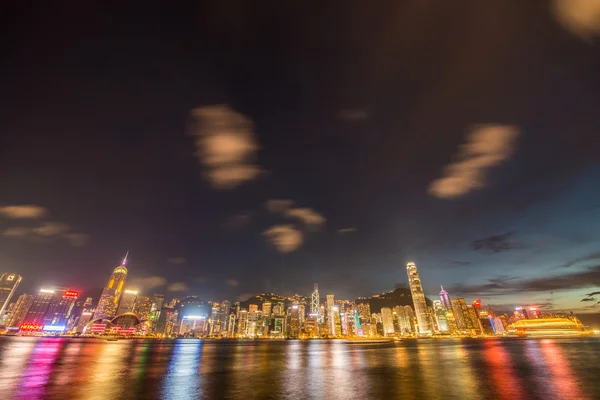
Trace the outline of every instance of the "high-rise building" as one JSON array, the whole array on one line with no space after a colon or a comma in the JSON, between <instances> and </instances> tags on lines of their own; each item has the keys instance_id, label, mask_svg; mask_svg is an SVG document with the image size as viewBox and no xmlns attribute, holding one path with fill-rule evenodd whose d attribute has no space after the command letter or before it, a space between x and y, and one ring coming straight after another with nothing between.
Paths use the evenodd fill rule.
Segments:
<instances>
[{"instance_id":1,"label":"high-rise building","mask_svg":"<svg viewBox=\"0 0 600 400\"><path fill-rule=\"evenodd\" d=\"M291 306L289 315L290 315L289 321L290 320L288 336L291 338L296 338L300 335L301 324L299 306L295 304Z\"/></svg>"},{"instance_id":2,"label":"high-rise building","mask_svg":"<svg viewBox=\"0 0 600 400\"><path fill-rule=\"evenodd\" d=\"M258 311L258 305L254 304L249 304L249 310L247 310L251 313L255 312L254 313Z\"/></svg>"},{"instance_id":3,"label":"high-rise building","mask_svg":"<svg viewBox=\"0 0 600 400\"><path fill-rule=\"evenodd\" d=\"M107 285L103 290L94 315L94 319L99 318L113 318L117 313L119 303L126 279L128 271L126 267L128 252L120 265L112 273Z\"/></svg>"},{"instance_id":4,"label":"high-rise building","mask_svg":"<svg viewBox=\"0 0 600 400\"><path fill-rule=\"evenodd\" d=\"M391 309L387 307L382 307L384 308L381 308L382 319L383 329L384 336L388 336L393 335L395 330L394 327L392 309Z\"/></svg>"},{"instance_id":5,"label":"high-rise building","mask_svg":"<svg viewBox=\"0 0 600 400\"><path fill-rule=\"evenodd\" d=\"M264 316L269 317L271 314L271 309L272 303L270 302L263 302L262 307L262 312Z\"/></svg>"},{"instance_id":6,"label":"high-rise building","mask_svg":"<svg viewBox=\"0 0 600 400\"><path fill-rule=\"evenodd\" d=\"M3 315L10 302L11 299L15 292L17 287L21 281L22 277L16 274L12 273L3 273L0 279L0 317Z\"/></svg>"},{"instance_id":7,"label":"high-rise building","mask_svg":"<svg viewBox=\"0 0 600 400\"><path fill-rule=\"evenodd\" d=\"M440 300L434 300L433 303L434 314L438 331L445 332L449 331L445 307Z\"/></svg>"},{"instance_id":8,"label":"high-rise building","mask_svg":"<svg viewBox=\"0 0 600 400\"><path fill-rule=\"evenodd\" d=\"M237 325L237 333L238 337L245 337L246 333L248 316L248 311L244 309L240 309L239 311L239 315Z\"/></svg>"},{"instance_id":9,"label":"high-rise building","mask_svg":"<svg viewBox=\"0 0 600 400\"><path fill-rule=\"evenodd\" d=\"M447 311L452 312L452 306L451 302L450 297L447 291L443 289L443 286L441 286L441 290L439 296L440 296L440 300L444 309Z\"/></svg>"},{"instance_id":10,"label":"high-rise building","mask_svg":"<svg viewBox=\"0 0 600 400\"><path fill-rule=\"evenodd\" d=\"M24 320L30 308L33 303L35 296L27 294L22 294L18 299L11 315L7 322L8 327L18 328Z\"/></svg>"},{"instance_id":11,"label":"high-rise building","mask_svg":"<svg viewBox=\"0 0 600 400\"><path fill-rule=\"evenodd\" d=\"M416 266L414 262L410 262L406 265L409 283L419 329L419 333L422 335L428 335L433 332L433 328L431 325L431 318L428 313L426 301L421 282Z\"/></svg>"},{"instance_id":12,"label":"high-rise building","mask_svg":"<svg viewBox=\"0 0 600 400\"><path fill-rule=\"evenodd\" d=\"M357 306L359 316L361 323L370 323L371 316L370 305L367 301L366 303L359 303Z\"/></svg>"},{"instance_id":13,"label":"high-rise building","mask_svg":"<svg viewBox=\"0 0 600 400\"><path fill-rule=\"evenodd\" d=\"M318 288L318 284L314 282L314 290L311 296L311 305L310 312L311 316L312 316L316 317L319 323L322 323L322 315L320 315L320 298Z\"/></svg>"},{"instance_id":14,"label":"high-rise building","mask_svg":"<svg viewBox=\"0 0 600 400\"><path fill-rule=\"evenodd\" d=\"M402 327L404 333L405 331L407 335L408 334L416 333L415 326L415 316L412 308L408 305L404 306L404 320L402 323Z\"/></svg>"},{"instance_id":15,"label":"high-rise building","mask_svg":"<svg viewBox=\"0 0 600 400\"><path fill-rule=\"evenodd\" d=\"M48 329L48 327L53 327L53 331L57 332L66 330L68 321L72 311L78 298L78 292L70 290L55 290L55 294L50 302L48 309L44 318L44 329Z\"/></svg>"},{"instance_id":16,"label":"high-rise building","mask_svg":"<svg viewBox=\"0 0 600 400\"><path fill-rule=\"evenodd\" d=\"M133 312L136 308L136 303L138 295L138 291L132 290L124 290L121 299L116 315L120 315L124 313L129 313Z\"/></svg>"},{"instance_id":17,"label":"high-rise building","mask_svg":"<svg viewBox=\"0 0 600 400\"><path fill-rule=\"evenodd\" d=\"M138 296L137 298L136 305L134 311L142 321L146 321L151 320L151 318L153 299L149 296Z\"/></svg>"},{"instance_id":18,"label":"high-rise building","mask_svg":"<svg viewBox=\"0 0 600 400\"><path fill-rule=\"evenodd\" d=\"M56 291L53 289L41 289L35 297L31 306L24 320L20 327L22 330L41 331L44 325L44 319L52 301L53 301L56 295ZM22 328L24 325L28 327L25 329Z\"/></svg>"}]
</instances>

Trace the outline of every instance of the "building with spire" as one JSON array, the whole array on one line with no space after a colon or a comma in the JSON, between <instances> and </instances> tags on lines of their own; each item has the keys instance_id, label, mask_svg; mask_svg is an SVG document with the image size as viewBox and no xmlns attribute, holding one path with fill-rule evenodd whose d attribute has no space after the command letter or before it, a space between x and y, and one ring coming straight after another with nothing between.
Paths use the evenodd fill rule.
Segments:
<instances>
[{"instance_id":1,"label":"building with spire","mask_svg":"<svg viewBox=\"0 0 600 400\"><path fill-rule=\"evenodd\" d=\"M102 318L112 318L116 316L122 293L123 293L128 271L126 266L128 255L128 251L121 264L113 271L106 287L104 288L94 315L93 319Z\"/></svg>"},{"instance_id":2,"label":"building with spire","mask_svg":"<svg viewBox=\"0 0 600 400\"><path fill-rule=\"evenodd\" d=\"M431 322L431 317L428 313L427 305L420 278L416 266L414 262L409 262L406 267L407 269L408 278L416 316L418 324L418 332L422 335L429 335L433 333L433 328Z\"/></svg>"},{"instance_id":3,"label":"building with spire","mask_svg":"<svg viewBox=\"0 0 600 400\"><path fill-rule=\"evenodd\" d=\"M318 319L318 323L322 323L323 321L323 317L320 313L320 300L318 288L318 284L314 282L314 290L311 296L311 305L310 314Z\"/></svg>"},{"instance_id":4,"label":"building with spire","mask_svg":"<svg viewBox=\"0 0 600 400\"><path fill-rule=\"evenodd\" d=\"M453 311L451 301L448 292L444 290L443 286L440 286L441 290L439 294L442 306L446 311L451 312Z\"/></svg>"}]
</instances>

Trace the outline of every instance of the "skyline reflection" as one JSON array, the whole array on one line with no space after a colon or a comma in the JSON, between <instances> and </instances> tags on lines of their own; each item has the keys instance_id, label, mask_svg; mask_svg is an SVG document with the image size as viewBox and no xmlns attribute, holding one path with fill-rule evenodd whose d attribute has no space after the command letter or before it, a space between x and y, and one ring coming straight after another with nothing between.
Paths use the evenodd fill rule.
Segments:
<instances>
[{"instance_id":1,"label":"skyline reflection","mask_svg":"<svg viewBox=\"0 0 600 400\"><path fill-rule=\"evenodd\" d=\"M576 399L600 398L600 385L592 361L600 358L600 343L597 339L575 340L437 340L374 344L333 341L225 341L180 340L163 342L138 340L115 342L45 338L0 338L0 393L2 399L94 399L263 398L267 399L382 398L526 399L531 398Z\"/></svg>"}]
</instances>

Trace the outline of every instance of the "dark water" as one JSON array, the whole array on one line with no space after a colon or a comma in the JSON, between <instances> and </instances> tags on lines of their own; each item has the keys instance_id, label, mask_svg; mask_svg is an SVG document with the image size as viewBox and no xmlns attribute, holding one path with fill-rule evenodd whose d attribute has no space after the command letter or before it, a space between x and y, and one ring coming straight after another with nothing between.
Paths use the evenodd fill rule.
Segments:
<instances>
[{"instance_id":1,"label":"dark water","mask_svg":"<svg viewBox=\"0 0 600 400\"><path fill-rule=\"evenodd\" d=\"M477 399L600 399L600 340L596 338L582 339L446 340L429 340L384 344L347 344L340 341L210 341L190 340L168 341L123 341L113 342L78 339L5 338L0 338L0 399L220 399L376 399L380 398Z\"/></svg>"}]
</instances>

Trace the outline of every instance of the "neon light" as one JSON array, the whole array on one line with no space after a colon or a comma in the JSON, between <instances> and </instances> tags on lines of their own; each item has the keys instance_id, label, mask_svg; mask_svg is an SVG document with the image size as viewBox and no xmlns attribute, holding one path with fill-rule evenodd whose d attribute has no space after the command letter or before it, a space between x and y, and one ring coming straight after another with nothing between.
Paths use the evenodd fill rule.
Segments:
<instances>
[{"instance_id":1,"label":"neon light","mask_svg":"<svg viewBox=\"0 0 600 400\"><path fill-rule=\"evenodd\" d=\"M40 289L40 293L54 293L54 290L50 289Z\"/></svg>"},{"instance_id":2,"label":"neon light","mask_svg":"<svg viewBox=\"0 0 600 400\"><path fill-rule=\"evenodd\" d=\"M32 324L23 324L20 326L20 330L27 331L38 331L42 329L43 327L42 325Z\"/></svg>"},{"instance_id":3,"label":"neon light","mask_svg":"<svg viewBox=\"0 0 600 400\"><path fill-rule=\"evenodd\" d=\"M54 332L63 331L67 328L64 325L60 326L45 325L43 328L43 331L47 331Z\"/></svg>"},{"instance_id":4,"label":"neon light","mask_svg":"<svg viewBox=\"0 0 600 400\"><path fill-rule=\"evenodd\" d=\"M137 295L138 293L138 291L130 290L125 290L124 293L128 294L132 294Z\"/></svg>"},{"instance_id":5,"label":"neon light","mask_svg":"<svg viewBox=\"0 0 600 400\"><path fill-rule=\"evenodd\" d=\"M88 316L93 314L90 312L84 312L83 311L82 316Z\"/></svg>"},{"instance_id":6,"label":"neon light","mask_svg":"<svg viewBox=\"0 0 600 400\"><path fill-rule=\"evenodd\" d=\"M183 316L183 319L194 320L203 320L207 318L205 316L195 315L190 315L188 316Z\"/></svg>"},{"instance_id":7,"label":"neon light","mask_svg":"<svg viewBox=\"0 0 600 400\"><path fill-rule=\"evenodd\" d=\"M73 291L67 290L69 291L65 291L64 296L67 297L78 297L78 292L74 291Z\"/></svg>"}]
</instances>

